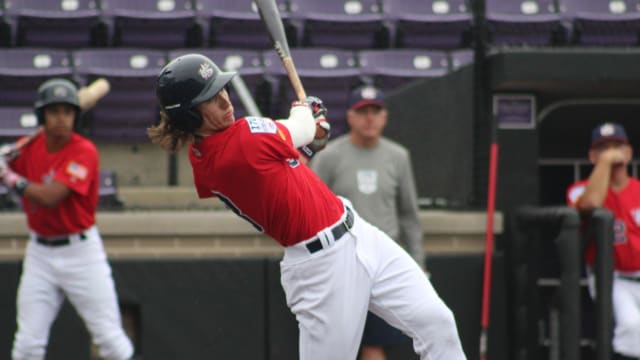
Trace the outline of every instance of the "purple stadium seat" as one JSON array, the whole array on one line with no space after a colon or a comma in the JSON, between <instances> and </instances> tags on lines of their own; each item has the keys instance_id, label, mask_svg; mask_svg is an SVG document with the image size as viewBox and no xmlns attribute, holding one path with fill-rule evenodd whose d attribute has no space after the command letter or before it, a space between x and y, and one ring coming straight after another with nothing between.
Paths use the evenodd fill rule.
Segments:
<instances>
[{"instance_id":1,"label":"purple stadium seat","mask_svg":"<svg viewBox=\"0 0 640 360\"><path fill-rule=\"evenodd\" d=\"M37 127L37 120L33 110L33 106L27 107L26 106L20 107L4 106L0 108L0 138L2 138L1 142L8 141L4 139L11 139L15 140L19 137L32 133Z\"/></svg>"},{"instance_id":2,"label":"purple stadium seat","mask_svg":"<svg viewBox=\"0 0 640 360\"><path fill-rule=\"evenodd\" d=\"M567 33L562 24L562 19L557 9L555 0L486 0L486 17L489 30L489 40L491 44L498 46L504 45L509 46L520 46L524 45L537 46L548 46L564 42Z\"/></svg>"},{"instance_id":3,"label":"purple stadium seat","mask_svg":"<svg viewBox=\"0 0 640 360\"><path fill-rule=\"evenodd\" d=\"M322 1L312 0L290 0L290 18L295 22L298 29L302 29L302 46L315 47L334 47L352 49L384 48L390 45L389 30L385 25L380 3L376 0L326 0Z\"/></svg>"},{"instance_id":4,"label":"purple stadium seat","mask_svg":"<svg viewBox=\"0 0 640 360\"><path fill-rule=\"evenodd\" d=\"M332 126L332 135L338 135L346 131L345 113L347 108L347 93L361 82L358 69L356 56L352 51L340 49L314 48L297 48L291 50L301 81L308 95L318 96L324 101L328 109L328 118ZM272 82L275 102L273 116L277 118L288 117L291 101L296 100L296 96L287 78L282 64L275 51L270 50L263 52L263 56L266 74Z\"/></svg>"},{"instance_id":5,"label":"purple stadium seat","mask_svg":"<svg viewBox=\"0 0 640 360\"><path fill-rule=\"evenodd\" d=\"M374 50L360 51L358 55L360 70L363 77L368 78L374 81L376 85L387 92L393 91L404 85L421 78L438 77L444 75L449 72L449 59L446 51L440 50L396 49L391 49L387 50Z\"/></svg>"},{"instance_id":6,"label":"purple stadium seat","mask_svg":"<svg viewBox=\"0 0 640 360\"><path fill-rule=\"evenodd\" d=\"M383 4L385 13L390 22L394 24L395 34L395 47L416 48L451 49L471 46L471 31L473 23L473 16L466 0L422 0L418 1L398 0L385 0Z\"/></svg>"},{"instance_id":7,"label":"purple stadium seat","mask_svg":"<svg viewBox=\"0 0 640 360\"><path fill-rule=\"evenodd\" d=\"M560 11L564 18L573 23L573 40L577 43L583 45L608 46L635 46L639 44L640 26L640 5L637 1L627 0L606 1L602 0L559 0Z\"/></svg>"},{"instance_id":8,"label":"purple stadium seat","mask_svg":"<svg viewBox=\"0 0 640 360\"><path fill-rule=\"evenodd\" d=\"M165 51L145 49L86 49L73 52L74 71L78 79L85 84L89 83L95 79L101 77L107 78L111 85L111 90L88 114L90 136L97 139L116 142L126 141L131 142L147 142L145 129L158 121L158 111L155 93L155 81L166 61Z\"/></svg>"},{"instance_id":9,"label":"purple stadium seat","mask_svg":"<svg viewBox=\"0 0 640 360\"><path fill-rule=\"evenodd\" d=\"M20 48L12 48L10 49L0 49L0 94L0 106L32 106L35 100L37 88L43 82L53 76L71 78L72 74L71 60L67 51L58 49Z\"/></svg>"},{"instance_id":10,"label":"purple stadium seat","mask_svg":"<svg viewBox=\"0 0 640 360\"><path fill-rule=\"evenodd\" d=\"M202 28L196 24L195 11L192 0L101 0L103 15L110 24L114 46L129 47L141 47L169 49L173 48L202 46Z\"/></svg>"},{"instance_id":11,"label":"purple stadium seat","mask_svg":"<svg viewBox=\"0 0 640 360\"><path fill-rule=\"evenodd\" d=\"M473 64L474 60L474 53L472 49L460 49L458 50L450 51L451 65L452 70L455 70L461 67L468 65Z\"/></svg>"},{"instance_id":12,"label":"purple stadium seat","mask_svg":"<svg viewBox=\"0 0 640 360\"><path fill-rule=\"evenodd\" d=\"M272 48L272 42L259 15L256 5L253 1L205 0L196 0L197 16L208 29L205 33L209 36L209 44L214 47L229 48L246 48L254 50ZM295 32L288 21L288 8L286 0L276 0L281 15L284 21L285 30L291 47L296 46L297 40Z\"/></svg>"},{"instance_id":13,"label":"purple stadium seat","mask_svg":"<svg viewBox=\"0 0 640 360\"><path fill-rule=\"evenodd\" d=\"M5 0L6 16L13 29L12 34L15 34L13 41L18 46L41 47L58 47L69 48L105 45L106 39L105 27L100 21L100 11L98 5L98 0L79 0L57 1L29 0Z\"/></svg>"},{"instance_id":14,"label":"purple stadium seat","mask_svg":"<svg viewBox=\"0 0 640 360\"><path fill-rule=\"evenodd\" d=\"M231 49L179 49L181 50L170 51L168 58L173 59L179 56L190 53L198 53L206 56L210 58L219 66L224 69L237 71L240 76L246 85L254 100L264 115L270 114L269 107L271 104L271 90L264 77L264 70L261 51L257 50ZM231 100L234 105L235 116L239 118L247 115L247 111L244 107L232 83L229 86Z\"/></svg>"}]
</instances>

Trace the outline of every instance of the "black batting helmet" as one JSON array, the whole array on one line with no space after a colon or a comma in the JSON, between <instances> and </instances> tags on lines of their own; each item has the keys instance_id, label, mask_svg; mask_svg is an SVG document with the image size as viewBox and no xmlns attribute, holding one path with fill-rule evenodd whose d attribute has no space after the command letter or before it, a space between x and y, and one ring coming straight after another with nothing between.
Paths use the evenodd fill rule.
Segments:
<instances>
[{"instance_id":1,"label":"black batting helmet","mask_svg":"<svg viewBox=\"0 0 640 360\"><path fill-rule=\"evenodd\" d=\"M211 60L205 56L198 54L188 54L176 58L168 63L162 70L157 80L156 94L162 110L169 116L171 125L178 129L191 133L199 129L202 124L202 116L193 108L199 104L210 99L223 89L237 72L224 72Z\"/></svg>"},{"instance_id":2,"label":"black batting helmet","mask_svg":"<svg viewBox=\"0 0 640 360\"><path fill-rule=\"evenodd\" d=\"M80 109L77 88L71 81L61 78L56 78L45 81L43 84L41 84L37 91L37 99L34 104L35 111L39 124L41 125L45 123L43 108L49 105L61 103L71 105L76 111L76 120Z\"/></svg>"}]
</instances>

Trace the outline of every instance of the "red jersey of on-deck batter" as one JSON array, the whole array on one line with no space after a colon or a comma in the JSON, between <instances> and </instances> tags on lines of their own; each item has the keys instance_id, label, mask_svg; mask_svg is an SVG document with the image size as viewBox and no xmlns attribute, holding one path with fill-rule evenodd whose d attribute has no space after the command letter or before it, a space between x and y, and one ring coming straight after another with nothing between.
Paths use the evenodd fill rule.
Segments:
<instances>
[{"instance_id":1,"label":"red jersey of on-deck batter","mask_svg":"<svg viewBox=\"0 0 640 360\"><path fill-rule=\"evenodd\" d=\"M260 231L269 235L285 247L313 237L321 230L337 222L344 212L343 204L337 196L305 165L298 160L299 153L294 149L290 134L285 126L267 118L247 117L238 120L228 128L207 137L200 142L191 146L189 156L193 168L194 180L199 197L203 198L217 196L237 214L250 222Z\"/></svg>"},{"instance_id":2,"label":"red jersey of on-deck batter","mask_svg":"<svg viewBox=\"0 0 640 360\"><path fill-rule=\"evenodd\" d=\"M61 150L51 153L46 149L45 135L41 134L28 145L21 150L21 155L11 163L11 169L35 183L49 183L55 180L67 186L72 192L55 207L48 209L30 201L23 196L22 204L26 214L29 228L40 235L50 237L80 232L94 225L98 200L99 180L99 160L98 153L93 143L74 132L69 141Z\"/></svg>"},{"instance_id":3,"label":"red jersey of on-deck batter","mask_svg":"<svg viewBox=\"0 0 640 360\"><path fill-rule=\"evenodd\" d=\"M612 212L614 216L614 259L615 269L622 271L636 271L640 270L640 180L631 177L629 182L625 188L616 193L609 188L603 206ZM585 190L587 180L583 180L575 183L567 190L567 200L569 205L574 206L577 204ZM585 257L585 261L589 264L593 264L595 257L595 246L593 242L590 242L586 250Z\"/></svg>"}]
</instances>

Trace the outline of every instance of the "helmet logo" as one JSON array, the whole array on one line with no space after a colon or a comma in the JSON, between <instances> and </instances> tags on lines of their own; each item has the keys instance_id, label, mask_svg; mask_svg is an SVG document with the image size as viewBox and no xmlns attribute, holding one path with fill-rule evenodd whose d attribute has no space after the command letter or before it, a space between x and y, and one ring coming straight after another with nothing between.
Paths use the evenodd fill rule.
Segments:
<instances>
[{"instance_id":1,"label":"helmet logo","mask_svg":"<svg viewBox=\"0 0 640 360\"><path fill-rule=\"evenodd\" d=\"M53 96L60 98L63 98L67 96L67 90L66 88L61 86L58 86L53 89Z\"/></svg>"},{"instance_id":2,"label":"helmet logo","mask_svg":"<svg viewBox=\"0 0 640 360\"><path fill-rule=\"evenodd\" d=\"M199 72L200 76L205 80L209 79L213 74L214 70L213 69L209 63L202 63L200 67Z\"/></svg>"}]
</instances>

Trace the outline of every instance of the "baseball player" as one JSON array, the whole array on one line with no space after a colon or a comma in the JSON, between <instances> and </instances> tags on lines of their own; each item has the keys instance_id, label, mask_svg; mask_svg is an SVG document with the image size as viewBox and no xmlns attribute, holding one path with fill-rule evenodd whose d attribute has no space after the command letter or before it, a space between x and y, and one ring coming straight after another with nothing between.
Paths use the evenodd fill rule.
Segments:
<instances>
[{"instance_id":1,"label":"baseball player","mask_svg":"<svg viewBox=\"0 0 640 360\"><path fill-rule=\"evenodd\" d=\"M151 140L168 151L176 151L188 143L196 190L201 198L216 196L238 215L252 224L257 230L270 236L284 247L284 255L281 265L281 281L288 305L298 320L300 360L355 359L368 309L414 338L414 349L422 359L460 360L465 358L459 339L453 314L440 299L420 267L399 245L382 232L362 219L346 199L337 197L299 158L298 147L308 146L311 153L322 148L322 142L313 144L314 137L326 140L326 131L317 123L324 122L325 109L318 99L310 98L292 103L289 119L280 121L259 117L234 118L234 109L225 88L235 72L223 72L207 57L197 54L189 54L174 59L163 68L157 80L157 94L161 108L161 122L148 130Z\"/></svg>"},{"instance_id":2,"label":"baseball player","mask_svg":"<svg viewBox=\"0 0 640 360\"><path fill-rule=\"evenodd\" d=\"M614 264L615 271L613 279L612 297L614 321L613 347L614 353L612 360L640 360L640 181L628 175L627 167L632 158L632 150L625 130L621 125L613 123L605 123L593 129L589 158L594 167L588 179L576 182L567 189L567 200L570 205L576 207L580 212L587 213L598 207L604 207L614 214ZM595 297L593 266L595 259L595 247L592 240L586 247L585 258L591 293Z\"/></svg>"},{"instance_id":3,"label":"baseball player","mask_svg":"<svg viewBox=\"0 0 640 360\"><path fill-rule=\"evenodd\" d=\"M39 86L35 108L36 116L45 131L20 150L20 154L7 165L4 158L0 158L0 180L22 197L22 206L27 217L29 236L17 297L17 329L13 345L12 356L14 360L31 359L44 359L50 328L66 296L83 320L103 359L120 360L133 358L133 346L121 326L120 315L113 278L95 221L99 183L99 160L97 150L91 142L73 131L78 122L79 108L76 87L66 79L52 79Z\"/></svg>"},{"instance_id":4,"label":"baseball player","mask_svg":"<svg viewBox=\"0 0 640 360\"><path fill-rule=\"evenodd\" d=\"M327 148L313 158L310 166L336 194L349 198L363 218L376 225L393 239L400 241L420 266L424 268L425 256L422 244L422 229L419 222L416 190L408 149L382 136L383 130L387 122L388 112L385 105L383 91L371 85L363 85L353 90L349 97L349 108L346 113L350 131L330 142ZM360 360L381 360L386 359L384 347L404 343L409 339L398 330L390 326L373 314L369 313L365 324Z\"/></svg>"}]
</instances>

